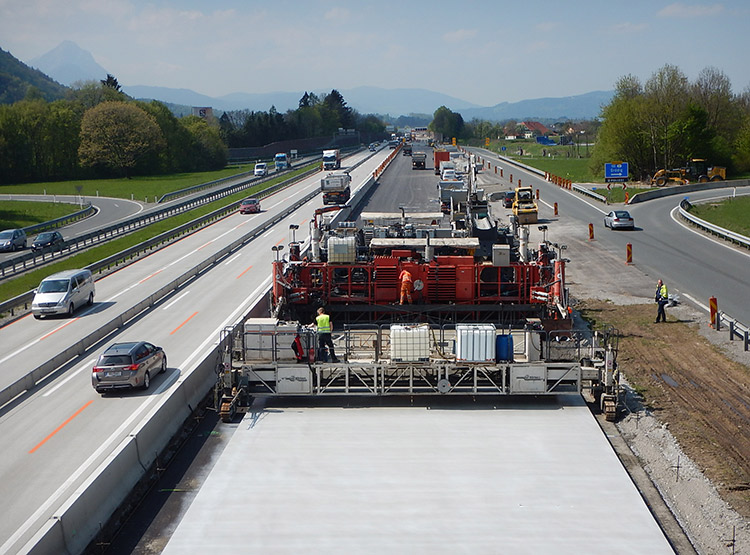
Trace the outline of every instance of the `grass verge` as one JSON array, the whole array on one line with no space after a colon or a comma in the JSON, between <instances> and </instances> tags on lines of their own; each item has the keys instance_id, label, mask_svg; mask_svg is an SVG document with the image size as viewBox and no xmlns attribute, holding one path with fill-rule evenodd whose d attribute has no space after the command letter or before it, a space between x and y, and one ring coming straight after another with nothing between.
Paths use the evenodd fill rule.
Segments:
<instances>
[{"instance_id":1,"label":"grass verge","mask_svg":"<svg viewBox=\"0 0 750 555\"><path fill-rule=\"evenodd\" d=\"M253 194L274 184L305 172L318 165L311 164L302 168L296 169L272 180L189 211L152 224L145 228L66 258L0 283L0 302L5 301L29 291L37 287L42 279L54 273L68 269L81 268L113 255L181 225Z\"/></svg>"},{"instance_id":2,"label":"grass verge","mask_svg":"<svg viewBox=\"0 0 750 555\"><path fill-rule=\"evenodd\" d=\"M17 201L7 200L9 201L2 201L0 208L0 229L17 228L22 228L63 217L78 211L81 209L78 205L67 203L55 203L39 202Z\"/></svg>"},{"instance_id":3,"label":"grass verge","mask_svg":"<svg viewBox=\"0 0 750 555\"><path fill-rule=\"evenodd\" d=\"M690 212L694 215L716 225L732 231L746 236L750 236L750 198L746 197L737 197L721 201L694 205Z\"/></svg>"},{"instance_id":4,"label":"grass verge","mask_svg":"<svg viewBox=\"0 0 750 555\"><path fill-rule=\"evenodd\" d=\"M129 199L154 201L154 197L159 198L164 194L192 186L210 182L251 170L250 164L245 166L234 166L211 172L199 172L135 177L131 179L124 178L110 179L82 180L55 182L45 182L29 184L7 185L0 187L0 194L33 194L82 195L86 197L102 196Z\"/></svg>"}]
</instances>

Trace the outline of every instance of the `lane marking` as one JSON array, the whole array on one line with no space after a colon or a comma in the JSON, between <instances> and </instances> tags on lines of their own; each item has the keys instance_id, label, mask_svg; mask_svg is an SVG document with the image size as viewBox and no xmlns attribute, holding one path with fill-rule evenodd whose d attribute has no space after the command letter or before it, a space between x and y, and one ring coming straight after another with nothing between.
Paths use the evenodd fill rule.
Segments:
<instances>
[{"instance_id":1,"label":"lane marking","mask_svg":"<svg viewBox=\"0 0 750 555\"><path fill-rule=\"evenodd\" d=\"M163 271L163 268L154 272L150 275L142 279L137 283L140 284L141 284L155 276Z\"/></svg>"},{"instance_id":2,"label":"lane marking","mask_svg":"<svg viewBox=\"0 0 750 555\"><path fill-rule=\"evenodd\" d=\"M43 340L57 332L61 330L65 327L80 319L81 318L77 317L67 321L67 322L54 329L46 334L39 338L39 341Z\"/></svg>"},{"instance_id":3,"label":"lane marking","mask_svg":"<svg viewBox=\"0 0 750 555\"><path fill-rule=\"evenodd\" d=\"M734 253L750 258L750 253L743 252L726 243L726 241L717 240L712 237L708 236L693 228L685 222L680 219L677 215L679 211L679 205L670 211L670 216L673 221L685 229L705 239L732 251Z\"/></svg>"},{"instance_id":4,"label":"lane marking","mask_svg":"<svg viewBox=\"0 0 750 555\"><path fill-rule=\"evenodd\" d=\"M277 230L273 228L268 231L262 236L263 238L267 237L271 235L277 231Z\"/></svg>"},{"instance_id":5,"label":"lane marking","mask_svg":"<svg viewBox=\"0 0 750 555\"><path fill-rule=\"evenodd\" d=\"M227 260L224 264L224 265L228 265L240 257L242 253L240 252L239 252Z\"/></svg>"},{"instance_id":6,"label":"lane marking","mask_svg":"<svg viewBox=\"0 0 750 555\"><path fill-rule=\"evenodd\" d=\"M36 451L61 430L91 404L93 403L93 400L90 400L59 426L38 444L34 448L29 451L29 454L32 454Z\"/></svg>"},{"instance_id":7,"label":"lane marking","mask_svg":"<svg viewBox=\"0 0 750 555\"><path fill-rule=\"evenodd\" d=\"M280 240L276 242L274 246L277 246L283 242L284 242L285 239L281 238L283 239L280 239Z\"/></svg>"},{"instance_id":8,"label":"lane marking","mask_svg":"<svg viewBox=\"0 0 750 555\"><path fill-rule=\"evenodd\" d=\"M175 333L186 324L194 317L198 314L198 311L196 311L169 334L169 335L173 335Z\"/></svg>"},{"instance_id":9,"label":"lane marking","mask_svg":"<svg viewBox=\"0 0 750 555\"><path fill-rule=\"evenodd\" d=\"M91 369L95 363L97 359L95 358L85 363L71 374L57 384L42 395L43 397L47 397L53 393L76 376L83 371L87 369Z\"/></svg>"},{"instance_id":10,"label":"lane marking","mask_svg":"<svg viewBox=\"0 0 750 555\"><path fill-rule=\"evenodd\" d=\"M176 303L184 297L191 291L188 290L183 293L177 297L165 306L161 310L166 310Z\"/></svg>"},{"instance_id":11,"label":"lane marking","mask_svg":"<svg viewBox=\"0 0 750 555\"><path fill-rule=\"evenodd\" d=\"M710 311L709 307L705 305L687 293L681 292L681 294L690 300L706 312L710 313Z\"/></svg>"},{"instance_id":12,"label":"lane marking","mask_svg":"<svg viewBox=\"0 0 750 555\"><path fill-rule=\"evenodd\" d=\"M252 265L247 268L240 274L235 278L238 279L241 277L250 270L253 266Z\"/></svg>"}]
</instances>

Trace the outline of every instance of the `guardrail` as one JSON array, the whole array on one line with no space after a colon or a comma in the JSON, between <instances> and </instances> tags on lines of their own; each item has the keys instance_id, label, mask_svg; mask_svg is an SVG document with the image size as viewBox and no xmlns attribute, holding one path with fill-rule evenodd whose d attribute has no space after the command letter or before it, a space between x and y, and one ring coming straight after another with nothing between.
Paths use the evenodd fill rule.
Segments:
<instances>
[{"instance_id":1,"label":"guardrail","mask_svg":"<svg viewBox=\"0 0 750 555\"><path fill-rule=\"evenodd\" d=\"M208 223L224 217L238 208L241 201L237 201L193 220L106 258L86 267L94 273L103 271L117 265L122 261L130 261L142 252L163 246L176 238L199 228ZM4 302L0 303L0 314L7 312L14 316L16 309L27 310L33 298L33 292L29 291ZM256 193L259 198L267 196L285 187L298 180L317 172L318 168L315 168Z\"/></svg>"},{"instance_id":2,"label":"guardrail","mask_svg":"<svg viewBox=\"0 0 750 555\"><path fill-rule=\"evenodd\" d=\"M216 372L221 362L222 343L218 342L190 374L183 375L157 400L157 405L125 439L98 469L90 475L87 479L51 518L45 520L40 530L30 537L22 537L12 546L14 551L47 553L62 552L82 552L100 530L102 520L108 519L152 466L159 462L159 455L197 407L216 381ZM266 230L299 206L319 194L317 190L309 194L269 222L260 225L227 247L165 286L158 292L111 321L108 325L122 325L178 287L178 282L183 283ZM376 180L373 172L357 189L357 197L364 197ZM97 508L98 519L90 519L91 506ZM243 325L244 315L231 326ZM4 402L4 391L0 395L0 407ZM228 334L224 341L232 341L232 335ZM73 351L70 357L80 354ZM83 345L83 341L72 348Z\"/></svg>"},{"instance_id":3,"label":"guardrail","mask_svg":"<svg viewBox=\"0 0 750 555\"><path fill-rule=\"evenodd\" d=\"M65 216L23 228L27 235L33 234L42 231L59 227L86 217L96 210L89 201L85 207L80 210ZM74 205L79 203L70 203Z\"/></svg>"},{"instance_id":4,"label":"guardrail","mask_svg":"<svg viewBox=\"0 0 750 555\"><path fill-rule=\"evenodd\" d=\"M693 206L687 199L683 199L680 203L679 208L679 213L681 217L690 223L712 234L720 237L733 243L741 246L750 249L750 238L720 227L710 223L689 213L689 209Z\"/></svg>"},{"instance_id":5,"label":"guardrail","mask_svg":"<svg viewBox=\"0 0 750 555\"><path fill-rule=\"evenodd\" d=\"M28 252L4 261L0 263L0 280L42 265L54 259L59 259L84 249L101 243L131 232L159 221L225 197L246 189L259 183L270 180L273 176L263 179L256 179L244 180L237 183L173 205L138 216L123 221L85 234L67 241L58 247L46 249L38 253L34 252ZM300 174L268 188L273 192L299 179ZM306 176L319 169L316 168L302 175Z\"/></svg>"}]
</instances>

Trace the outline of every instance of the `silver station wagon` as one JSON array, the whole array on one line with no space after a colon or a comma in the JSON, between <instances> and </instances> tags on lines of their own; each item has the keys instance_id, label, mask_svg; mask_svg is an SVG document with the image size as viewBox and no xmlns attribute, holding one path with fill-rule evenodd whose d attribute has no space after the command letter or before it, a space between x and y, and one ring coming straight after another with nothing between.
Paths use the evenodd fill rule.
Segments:
<instances>
[{"instance_id":1,"label":"silver station wagon","mask_svg":"<svg viewBox=\"0 0 750 555\"><path fill-rule=\"evenodd\" d=\"M111 390L141 388L145 390L149 388L153 376L166 371L167 367L167 358L162 348L144 341L116 343L108 347L99 358L92 371L92 384L97 392L103 394Z\"/></svg>"}]
</instances>

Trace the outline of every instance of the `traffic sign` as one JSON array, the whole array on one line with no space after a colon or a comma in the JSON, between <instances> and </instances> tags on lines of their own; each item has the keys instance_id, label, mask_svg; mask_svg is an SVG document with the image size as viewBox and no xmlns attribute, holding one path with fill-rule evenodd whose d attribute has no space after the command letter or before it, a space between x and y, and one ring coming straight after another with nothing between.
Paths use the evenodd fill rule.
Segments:
<instances>
[{"instance_id":1,"label":"traffic sign","mask_svg":"<svg viewBox=\"0 0 750 555\"><path fill-rule=\"evenodd\" d=\"M628 164L627 162L617 162L613 163L605 163L605 181L608 182L626 181L629 179Z\"/></svg>"}]
</instances>

